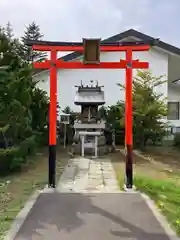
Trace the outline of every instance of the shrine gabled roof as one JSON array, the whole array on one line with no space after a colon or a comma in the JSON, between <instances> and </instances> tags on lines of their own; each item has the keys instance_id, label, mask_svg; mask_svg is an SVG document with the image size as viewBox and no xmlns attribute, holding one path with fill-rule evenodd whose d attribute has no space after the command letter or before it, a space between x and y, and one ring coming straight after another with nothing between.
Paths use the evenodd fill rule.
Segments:
<instances>
[{"instance_id":1,"label":"shrine gabled roof","mask_svg":"<svg viewBox=\"0 0 180 240\"><path fill-rule=\"evenodd\" d=\"M105 102L104 96L104 92L103 91L99 92L81 92L77 91L75 96L74 103L77 105L84 105L88 104L95 105L103 105Z\"/></svg>"},{"instance_id":2,"label":"shrine gabled roof","mask_svg":"<svg viewBox=\"0 0 180 240\"><path fill-rule=\"evenodd\" d=\"M140 32L133 29L129 29L129 30L123 32L115 35L103 40L102 42L104 43L107 42L116 42L120 41L125 38L130 37L134 37L144 41L152 41L156 39L150 36ZM180 55L180 48L178 48L165 42L161 41L158 42L157 46L169 52L173 53L177 55ZM65 61L70 61L83 55L79 52L74 52L69 54L68 54L58 59L61 59ZM33 74L36 74L40 72L45 71L45 69L39 69Z\"/></svg>"}]
</instances>

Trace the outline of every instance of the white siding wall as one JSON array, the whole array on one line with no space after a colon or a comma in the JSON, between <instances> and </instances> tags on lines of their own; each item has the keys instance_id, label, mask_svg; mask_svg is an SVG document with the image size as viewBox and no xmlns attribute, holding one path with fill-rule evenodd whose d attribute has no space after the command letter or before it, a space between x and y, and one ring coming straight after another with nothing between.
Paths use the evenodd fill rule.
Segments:
<instances>
[{"instance_id":1,"label":"white siding wall","mask_svg":"<svg viewBox=\"0 0 180 240\"><path fill-rule=\"evenodd\" d=\"M120 70L92 69L79 69L75 70L58 70L58 91L57 96L59 104L63 109L67 104L75 110L80 108L74 105L74 98L76 89L73 85L79 85L81 80L86 84L91 80L98 80L100 85L104 85L106 105L115 104L119 100L124 100L124 92L119 90L119 88L115 83L125 83L125 70ZM138 52L133 54L133 58L142 61L148 61L150 65L150 69L154 76L164 75L167 80L168 70L168 55L165 53L153 49L148 52ZM123 59L125 58L125 53L121 52L108 52L106 53L101 53L101 61L119 61L120 58ZM34 78L45 81L40 82L39 87L47 91L49 96L49 75L48 71L46 71L38 75ZM166 98L167 96L167 84L165 84L156 90L163 93ZM134 72L135 75L135 69Z\"/></svg>"}]
</instances>

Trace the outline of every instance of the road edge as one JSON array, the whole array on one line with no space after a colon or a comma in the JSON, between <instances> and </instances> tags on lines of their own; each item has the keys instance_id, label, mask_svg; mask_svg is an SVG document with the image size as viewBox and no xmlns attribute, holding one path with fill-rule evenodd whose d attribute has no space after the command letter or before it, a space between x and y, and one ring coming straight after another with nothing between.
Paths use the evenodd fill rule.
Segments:
<instances>
[{"instance_id":1,"label":"road edge","mask_svg":"<svg viewBox=\"0 0 180 240\"><path fill-rule=\"evenodd\" d=\"M175 232L171 227L169 223L167 222L166 218L161 212L158 208L155 203L150 197L143 193L140 193L142 197L145 201L149 208L152 212L155 217L160 224L161 226L164 230L169 239L170 240L180 240L180 239Z\"/></svg>"},{"instance_id":2,"label":"road edge","mask_svg":"<svg viewBox=\"0 0 180 240\"><path fill-rule=\"evenodd\" d=\"M49 191L47 190L47 186L46 185L44 189L34 191L34 192L29 198L26 202L24 206L17 215L13 221L10 228L7 232L4 238L4 240L14 240L17 235L19 231L27 217L37 200L41 194L46 192L50 192L53 190Z\"/></svg>"}]
</instances>

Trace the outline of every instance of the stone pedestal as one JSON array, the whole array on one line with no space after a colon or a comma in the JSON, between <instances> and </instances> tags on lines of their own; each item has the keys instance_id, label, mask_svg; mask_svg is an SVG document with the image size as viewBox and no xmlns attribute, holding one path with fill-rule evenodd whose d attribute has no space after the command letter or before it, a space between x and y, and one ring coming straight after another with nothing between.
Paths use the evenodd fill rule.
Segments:
<instances>
[{"instance_id":1,"label":"stone pedestal","mask_svg":"<svg viewBox=\"0 0 180 240\"><path fill-rule=\"evenodd\" d=\"M104 154L108 153L108 149L106 145L106 140L104 136L103 135L97 136L97 152L96 154L95 142L95 138L94 136L94 141L89 141L88 143L85 139L84 142L84 147L82 146L83 144L83 138L79 136L81 135L78 133L76 133L76 135L74 139L73 149L73 153L76 154L80 154L80 156L83 152L83 155L99 156L100 156ZM84 138L86 137L84 136L83 136ZM88 133L87 134L88 136Z\"/></svg>"}]
</instances>

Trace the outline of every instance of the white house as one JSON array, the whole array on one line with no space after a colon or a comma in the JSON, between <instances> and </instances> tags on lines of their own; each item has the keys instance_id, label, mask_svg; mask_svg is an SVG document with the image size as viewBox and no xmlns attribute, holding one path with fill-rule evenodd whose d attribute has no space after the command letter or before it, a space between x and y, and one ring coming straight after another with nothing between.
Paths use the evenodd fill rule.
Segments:
<instances>
[{"instance_id":1,"label":"white house","mask_svg":"<svg viewBox=\"0 0 180 240\"><path fill-rule=\"evenodd\" d=\"M168 109L169 111L168 118L173 126L171 130L174 132L176 131L180 131L180 83L178 86L178 79L180 79L180 49L167 43L160 41L158 45L153 47L147 52L136 52L133 54L133 58L149 62L150 68L154 76L165 75L165 79L169 79L167 83L157 89L158 92L162 92L167 99L168 103ZM81 81L88 84L90 80L98 80L99 84L104 86L106 106L107 105L115 104L118 100L124 100L124 93L118 89L117 83L125 83L125 70L113 69L58 69L58 92L57 97L60 107L69 106L76 111L79 107L74 105L74 99L76 90L75 85L79 85ZM153 40L154 38L132 29L121 33L104 40L105 41L118 41L149 40ZM49 70L40 70L33 76L35 80L40 80L39 87L45 90L49 93ZM121 59L125 58L125 53L121 52L102 52L100 56L101 61L118 61ZM81 58L81 53L74 52L62 57L64 61L75 61Z\"/></svg>"}]
</instances>

